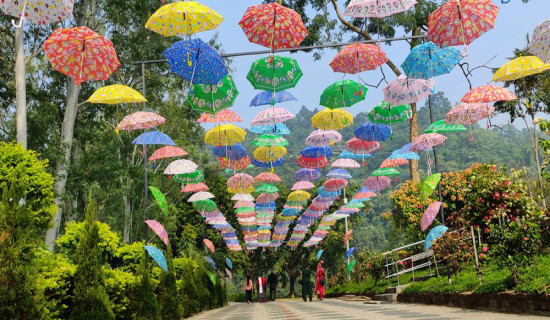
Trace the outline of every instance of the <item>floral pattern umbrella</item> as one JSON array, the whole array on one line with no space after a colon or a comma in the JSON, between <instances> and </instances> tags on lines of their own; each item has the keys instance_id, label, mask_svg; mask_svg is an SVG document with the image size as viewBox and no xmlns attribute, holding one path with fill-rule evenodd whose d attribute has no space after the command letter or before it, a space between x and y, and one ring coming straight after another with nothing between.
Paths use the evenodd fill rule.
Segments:
<instances>
[{"instance_id":1,"label":"floral pattern umbrella","mask_svg":"<svg viewBox=\"0 0 550 320\"><path fill-rule=\"evenodd\" d=\"M155 247L150 245L146 245L145 248L149 254L157 263L161 269L163 269L166 273L168 270L167 263L165 258L163 254L160 250Z\"/></svg>"},{"instance_id":2,"label":"floral pattern umbrella","mask_svg":"<svg viewBox=\"0 0 550 320\"><path fill-rule=\"evenodd\" d=\"M140 93L133 89L129 87L122 85L116 84L102 87L97 90L88 98L87 102L97 104L108 104L110 105L128 103L144 103L148 102Z\"/></svg>"},{"instance_id":3,"label":"floral pattern umbrella","mask_svg":"<svg viewBox=\"0 0 550 320\"><path fill-rule=\"evenodd\" d=\"M215 146L230 146L240 142L244 141L246 135L246 131L242 129L231 124L221 124L207 131L205 135L205 142Z\"/></svg>"},{"instance_id":4,"label":"floral pattern umbrella","mask_svg":"<svg viewBox=\"0 0 550 320\"><path fill-rule=\"evenodd\" d=\"M236 201L253 201L255 200L253 196L249 194L236 194L232 196L231 200Z\"/></svg>"},{"instance_id":5,"label":"floral pattern umbrella","mask_svg":"<svg viewBox=\"0 0 550 320\"><path fill-rule=\"evenodd\" d=\"M153 161L161 159L175 157L179 157L188 155L188 154L184 149L174 146L166 146L156 150L155 151L149 158L148 161Z\"/></svg>"},{"instance_id":6,"label":"floral pattern umbrella","mask_svg":"<svg viewBox=\"0 0 550 320\"><path fill-rule=\"evenodd\" d=\"M463 126L459 124L455 125L445 123L445 120L439 120L429 125L423 132L424 133L438 133L451 132L466 131L467 129Z\"/></svg>"},{"instance_id":7,"label":"floral pattern umbrella","mask_svg":"<svg viewBox=\"0 0 550 320\"><path fill-rule=\"evenodd\" d=\"M280 136L276 135L269 135L265 134L267 135L261 135L252 142L251 144L255 146L274 147L283 147L288 145L288 141L284 138Z\"/></svg>"},{"instance_id":8,"label":"floral pattern umbrella","mask_svg":"<svg viewBox=\"0 0 550 320\"><path fill-rule=\"evenodd\" d=\"M179 159L181 160L176 160L170 163L164 171L164 174L169 175L173 175L191 173L197 170L198 166L198 165L193 162L189 160L183 159Z\"/></svg>"},{"instance_id":9,"label":"floral pattern umbrella","mask_svg":"<svg viewBox=\"0 0 550 320\"><path fill-rule=\"evenodd\" d=\"M412 111L410 105L393 105L392 103L384 102L380 102L377 106L376 105L370 113L369 111L368 117L373 123L388 124L391 126L392 123L400 123L411 118L412 116Z\"/></svg>"},{"instance_id":10,"label":"floral pattern umbrella","mask_svg":"<svg viewBox=\"0 0 550 320\"><path fill-rule=\"evenodd\" d=\"M247 174L243 173L238 173L229 178L227 182L227 187L229 187L236 190L241 189L246 189L254 185L254 178L251 176Z\"/></svg>"},{"instance_id":11,"label":"floral pattern umbrella","mask_svg":"<svg viewBox=\"0 0 550 320\"><path fill-rule=\"evenodd\" d=\"M417 79L429 79L440 75L449 73L460 61L463 58L458 49L450 47L442 48L430 41L419 45L413 48L401 66L407 76L407 77Z\"/></svg>"},{"instance_id":12,"label":"floral pattern umbrella","mask_svg":"<svg viewBox=\"0 0 550 320\"><path fill-rule=\"evenodd\" d=\"M188 184L182 187L181 192L184 193L194 193L204 191L209 191L209 189L207 185L201 182L197 183Z\"/></svg>"},{"instance_id":13,"label":"floral pattern umbrella","mask_svg":"<svg viewBox=\"0 0 550 320\"><path fill-rule=\"evenodd\" d=\"M313 181L319 179L321 176L321 172L315 168L301 168L294 174L294 178L299 181Z\"/></svg>"},{"instance_id":14,"label":"floral pattern umbrella","mask_svg":"<svg viewBox=\"0 0 550 320\"><path fill-rule=\"evenodd\" d=\"M169 136L160 132L156 131L151 131L143 133L131 142L133 143L131 144L142 145L170 145L175 146L176 144Z\"/></svg>"},{"instance_id":15,"label":"floral pattern umbrella","mask_svg":"<svg viewBox=\"0 0 550 320\"><path fill-rule=\"evenodd\" d=\"M381 144L377 141L369 141L358 139L354 137L349 140L346 144L346 150L355 153L369 154L377 151L380 150Z\"/></svg>"},{"instance_id":16,"label":"floral pattern umbrella","mask_svg":"<svg viewBox=\"0 0 550 320\"><path fill-rule=\"evenodd\" d=\"M294 118L296 116L286 109L282 108L273 108L273 107L258 113L254 118L251 123L252 126L263 125L277 124Z\"/></svg>"},{"instance_id":17,"label":"floral pattern umbrella","mask_svg":"<svg viewBox=\"0 0 550 320\"><path fill-rule=\"evenodd\" d=\"M305 143L310 146L317 147L327 146L332 145L341 141L342 135L335 130L325 130L319 129L314 131L306 138Z\"/></svg>"},{"instance_id":18,"label":"floral pattern umbrella","mask_svg":"<svg viewBox=\"0 0 550 320\"><path fill-rule=\"evenodd\" d=\"M443 143L447 138L447 137L437 133L430 133L426 134L422 134L415 138L409 151L416 152L426 150L434 147L438 145Z\"/></svg>"},{"instance_id":19,"label":"floral pattern umbrella","mask_svg":"<svg viewBox=\"0 0 550 320\"><path fill-rule=\"evenodd\" d=\"M214 198L214 194L213 196L211 193L203 191L193 194L187 201L188 202L195 202L210 199Z\"/></svg>"},{"instance_id":20,"label":"floral pattern umbrella","mask_svg":"<svg viewBox=\"0 0 550 320\"><path fill-rule=\"evenodd\" d=\"M340 130L353 124L353 119L352 115L348 112L344 110L340 109L333 109L327 108L317 113L311 118L312 126L324 130Z\"/></svg>"},{"instance_id":21,"label":"floral pattern umbrella","mask_svg":"<svg viewBox=\"0 0 550 320\"><path fill-rule=\"evenodd\" d=\"M121 130L130 131L142 129L148 129L153 128L165 122L165 118L152 112L143 112L139 111L131 114L127 116L117 125L116 130L117 131Z\"/></svg>"},{"instance_id":22,"label":"floral pattern umbrella","mask_svg":"<svg viewBox=\"0 0 550 320\"><path fill-rule=\"evenodd\" d=\"M384 176L387 177L392 176L401 175L401 173L395 169L393 168L379 168L372 173L371 176L376 177Z\"/></svg>"},{"instance_id":23,"label":"floral pattern umbrella","mask_svg":"<svg viewBox=\"0 0 550 320\"><path fill-rule=\"evenodd\" d=\"M495 109L491 106L487 104L479 103L464 103L454 107L448 112L446 116L445 123L456 125L457 124L473 124L483 119L489 117L493 113Z\"/></svg>"},{"instance_id":24,"label":"floral pattern umbrella","mask_svg":"<svg viewBox=\"0 0 550 320\"><path fill-rule=\"evenodd\" d=\"M237 160L230 160L226 158L218 157L217 159L220 165L224 168L229 168L233 170L233 171L246 169L248 166L252 164L251 159L247 156Z\"/></svg>"},{"instance_id":25,"label":"floral pattern umbrella","mask_svg":"<svg viewBox=\"0 0 550 320\"><path fill-rule=\"evenodd\" d=\"M168 210L168 208L165 196L158 188L151 186L149 186L149 189L153 195L159 206L165 215L167 214Z\"/></svg>"},{"instance_id":26,"label":"floral pattern umbrella","mask_svg":"<svg viewBox=\"0 0 550 320\"><path fill-rule=\"evenodd\" d=\"M333 109L346 107L350 107L356 103L364 100L368 89L363 85L349 79L345 79L336 82L326 88L321 95L320 100L320 105Z\"/></svg>"},{"instance_id":27,"label":"floral pattern umbrella","mask_svg":"<svg viewBox=\"0 0 550 320\"><path fill-rule=\"evenodd\" d=\"M301 156L310 158L323 157L329 157L333 155L332 149L331 148L327 146L317 147L307 146L307 147L303 149L300 153Z\"/></svg>"},{"instance_id":28,"label":"floral pattern umbrella","mask_svg":"<svg viewBox=\"0 0 550 320\"><path fill-rule=\"evenodd\" d=\"M389 139L391 135L391 127L386 125L378 124L374 124L369 121L367 121L357 129L354 132L355 138L366 141L385 141Z\"/></svg>"},{"instance_id":29,"label":"floral pattern umbrella","mask_svg":"<svg viewBox=\"0 0 550 320\"><path fill-rule=\"evenodd\" d=\"M197 122L206 122L210 123L219 122L238 122L242 121L238 115L232 111L221 111L234 105L235 100L239 93L231 76L232 75L227 74L216 84L194 84L193 89L187 97L187 101L195 111L205 112ZM213 121L218 119L222 119L222 121ZM215 114L214 117L208 114Z\"/></svg>"},{"instance_id":30,"label":"floral pattern umbrella","mask_svg":"<svg viewBox=\"0 0 550 320\"><path fill-rule=\"evenodd\" d=\"M259 134L271 134L286 135L291 133L287 126L281 123L276 124L267 125L259 126L252 126L250 130L251 132Z\"/></svg>"},{"instance_id":31,"label":"floral pattern umbrella","mask_svg":"<svg viewBox=\"0 0 550 320\"><path fill-rule=\"evenodd\" d=\"M442 236L448 229L447 227L443 226L437 226L431 230L425 240L424 245L424 250L426 251L430 249L433 244L433 240L434 241Z\"/></svg>"},{"instance_id":32,"label":"floral pattern umbrella","mask_svg":"<svg viewBox=\"0 0 550 320\"><path fill-rule=\"evenodd\" d=\"M344 237L344 243L347 243L350 237L353 232L353 229L349 229L351 230L347 231Z\"/></svg>"},{"instance_id":33,"label":"floral pattern umbrella","mask_svg":"<svg viewBox=\"0 0 550 320\"><path fill-rule=\"evenodd\" d=\"M391 183L391 179L385 176L371 176L373 177L368 177L365 181L364 186L368 188L373 191L382 191L388 187L389 187Z\"/></svg>"},{"instance_id":34,"label":"floral pattern umbrella","mask_svg":"<svg viewBox=\"0 0 550 320\"><path fill-rule=\"evenodd\" d=\"M522 56L514 59L506 63L500 68L497 71L494 75L492 80L495 82L506 81L511 81L515 80L531 75L537 74L545 71L550 69L550 64L545 64L538 58L534 56Z\"/></svg>"},{"instance_id":35,"label":"floral pattern umbrella","mask_svg":"<svg viewBox=\"0 0 550 320\"><path fill-rule=\"evenodd\" d=\"M388 61L385 52L381 50L378 46L372 44L354 43L355 44L348 45L342 48L329 64L335 73L336 72L351 74L355 74L370 70L374 70Z\"/></svg>"},{"instance_id":36,"label":"floral pattern umbrella","mask_svg":"<svg viewBox=\"0 0 550 320\"><path fill-rule=\"evenodd\" d=\"M228 146L220 146L212 147L213 154L217 156L217 157L221 157L227 159L232 160L232 161L241 159L247 156L247 153L243 145L239 143L234 144L236 145Z\"/></svg>"},{"instance_id":37,"label":"floral pattern umbrella","mask_svg":"<svg viewBox=\"0 0 550 320\"><path fill-rule=\"evenodd\" d=\"M434 80L428 80L408 78L404 75L401 75L391 82L383 89L384 93L385 101L397 105L415 103L431 95L434 85Z\"/></svg>"},{"instance_id":38,"label":"floral pattern umbrella","mask_svg":"<svg viewBox=\"0 0 550 320\"><path fill-rule=\"evenodd\" d=\"M290 201L301 202L310 199L311 195L310 193L302 190L297 190L290 193L287 198Z\"/></svg>"},{"instance_id":39,"label":"floral pattern umbrella","mask_svg":"<svg viewBox=\"0 0 550 320\"><path fill-rule=\"evenodd\" d=\"M315 187L315 185L309 181L299 181L295 183L291 189L292 191L301 190L308 190Z\"/></svg>"},{"instance_id":40,"label":"floral pattern umbrella","mask_svg":"<svg viewBox=\"0 0 550 320\"><path fill-rule=\"evenodd\" d=\"M347 170L343 169L333 169L327 173L327 177L331 178L346 179L350 179L354 178L352 176Z\"/></svg>"},{"instance_id":41,"label":"floral pattern umbrella","mask_svg":"<svg viewBox=\"0 0 550 320\"><path fill-rule=\"evenodd\" d=\"M75 84L79 86L83 82L97 80L107 80L110 76L120 65L120 63L111 41L103 37L86 27L83 26L74 28L56 29L45 42L43 46L44 51L54 70L58 71L72 78Z\"/></svg>"},{"instance_id":42,"label":"floral pattern umbrella","mask_svg":"<svg viewBox=\"0 0 550 320\"><path fill-rule=\"evenodd\" d=\"M260 193L266 193L273 194L279 191L279 189L273 185L269 184L265 184L258 186L255 190L255 192Z\"/></svg>"},{"instance_id":43,"label":"floral pattern umbrella","mask_svg":"<svg viewBox=\"0 0 550 320\"><path fill-rule=\"evenodd\" d=\"M273 92L277 92L295 87L303 74L296 60L288 57L283 57L274 55L276 56L270 56L256 60L252 65L247 75L247 78L254 88L258 90L265 90Z\"/></svg>"},{"instance_id":44,"label":"floral pattern umbrella","mask_svg":"<svg viewBox=\"0 0 550 320\"><path fill-rule=\"evenodd\" d=\"M279 196L280 195L276 192L272 193L264 193L258 196L258 197L256 200L257 204L263 204L275 201Z\"/></svg>"},{"instance_id":45,"label":"floral pattern umbrella","mask_svg":"<svg viewBox=\"0 0 550 320\"><path fill-rule=\"evenodd\" d=\"M4 12L5 14L21 18L22 16L24 20L28 20L38 25L43 25L73 18L73 14L74 0L49 1L29 0L24 1L0 1L0 10ZM22 27L21 23L15 27Z\"/></svg>"},{"instance_id":46,"label":"floral pattern umbrella","mask_svg":"<svg viewBox=\"0 0 550 320\"><path fill-rule=\"evenodd\" d=\"M330 192L331 191L337 191L343 189L348 185L348 181L346 179L342 179L330 178L323 184L324 189Z\"/></svg>"},{"instance_id":47,"label":"floral pattern umbrella","mask_svg":"<svg viewBox=\"0 0 550 320\"><path fill-rule=\"evenodd\" d=\"M345 10L344 15L356 18L370 17L371 18L383 18L391 15L408 11L412 7L418 2L415 0L351 0Z\"/></svg>"},{"instance_id":48,"label":"floral pattern umbrella","mask_svg":"<svg viewBox=\"0 0 550 320\"><path fill-rule=\"evenodd\" d=\"M168 246L168 242L169 240L168 235L163 225L158 222L154 220L145 220L145 222L158 237L164 242L166 246Z\"/></svg>"},{"instance_id":49,"label":"floral pattern umbrella","mask_svg":"<svg viewBox=\"0 0 550 320\"><path fill-rule=\"evenodd\" d=\"M432 194L435 189L441 178L441 173L437 173L430 176L426 179L422 185L421 190L421 198L422 200L428 197Z\"/></svg>"},{"instance_id":50,"label":"floral pattern umbrella","mask_svg":"<svg viewBox=\"0 0 550 320\"><path fill-rule=\"evenodd\" d=\"M267 4L260 4L249 7L239 23L250 42L259 44L265 47L273 49L293 48L298 47L308 34L300 15L295 11L285 7L275 2Z\"/></svg>"},{"instance_id":51,"label":"floral pattern umbrella","mask_svg":"<svg viewBox=\"0 0 550 320\"><path fill-rule=\"evenodd\" d=\"M550 63L550 19L548 19L543 22L535 27L534 32L533 30L531 41L527 50L545 63Z\"/></svg>"},{"instance_id":52,"label":"floral pattern umbrella","mask_svg":"<svg viewBox=\"0 0 550 320\"><path fill-rule=\"evenodd\" d=\"M277 161L286 155L287 151L285 147L259 147L254 150L253 155L254 153L254 158L259 161L264 163Z\"/></svg>"},{"instance_id":53,"label":"floral pattern umbrella","mask_svg":"<svg viewBox=\"0 0 550 320\"><path fill-rule=\"evenodd\" d=\"M276 174L269 172L265 172L258 174L254 179L255 181L268 182L273 182L277 183L282 181Z\"/></svg>"},{"instance_id":54,"label":"floral pattern umbrella","mask_svg":"<svg viewBox=\"0 0 550 320\"><path fill-rule=\"evenodd\" d=\"M461 102L470 103L485 103L499 101L509 101L516 100L519 98L506 88L500 87L495 85L487 84L473 89L468 92L461 100Z\"/></svg>"},{"instance_id":55,"label":"floral pattern umbrella","mask_svg":"<svg viewBox=\"0 0 550 320\"><path fill-rule=\"evenodd\" d=\"M250 104L250 107L256 106L269 105L274 105L278 103L289 101L293 101L298 100L289 92L285 90L276 92L269 91L265 91L261 92L254 97Z\"/></svg>"},{"instance_id":56,"label":"floral pattern umbrella","mask_svg":"<svg viewBox=\"0 0 550 320\"><path fill-rule=\"evenodd\" d=\"M303 168L315 169L322 168L328 165L328 161L326 157L311 158L307 158L300 155L297 159L296 161L299 166Z\"/></svg>"},{"instance_id":57,"label":"floral pattern umbrella","mask_svg":"<svg viewBox=\"0 0 550 320\"><path fill-rule=\"evenodd\" d=\"M398 158L390 159L392 158L388 158L384 160L380 166L380 168L389 168L396 167L409 164L409 161L406 159L402 158Z\"/></svg>"},{"instance_id":58,"label":"floral pattern umbrella","mask_svg":"<svg viewBox=\"0 0 550 320\"><path fill-rule=\"evenodd\" d=\"M197 183L204 181L204 172L200 170L195 170L195 171L188 173L181 174L177 174L173 176L173 180L177 183L181 183L184 184L188 183L192 184Z\"/></svg>"},{"instance_id":59,"label":"floral pattern umbrella","mask_svg":"<svg viewBox=\"0 0 550 320\"><path fill-rule=\"evenodd\" d=\"M331 167L342 168L359 168L361 167L360 164L355 161L356 160L350 159L341 158L339 159L338 159L331 164Z\"/></svg>"},{"instance_id":60,"label":"floral pattern umbrella","mask_svg":"<svg viewBox=\"0 0 550 320\"><path fill-rule=\"evenodd\" d=\"M206 247L213 253L215 252L215 247L213 243L213 242L208 239L203 239L203 241Z\"/></svg>"}]
</instances>

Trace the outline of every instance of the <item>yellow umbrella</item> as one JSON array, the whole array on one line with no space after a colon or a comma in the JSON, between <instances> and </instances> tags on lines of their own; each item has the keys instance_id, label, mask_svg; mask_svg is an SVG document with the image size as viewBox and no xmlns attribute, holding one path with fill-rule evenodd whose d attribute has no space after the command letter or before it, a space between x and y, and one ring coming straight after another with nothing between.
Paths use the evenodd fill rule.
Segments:
<instances>
[{"instance_id":1,"label":"yellow umbrella","mask_svg":"<svg viewBox=\"0 0 550 320\"><path fill-rule=\"evenodd\" d=\"M235 189L228 187L227 190L229 193L236 194L248 194L252 193L255 189L253 186L252 187L241 189Z\"/></svg>"},{"instance_id":2,"label":"yellow umbrella","mask_svg":"<svg viewBox=\"0 0 550 320\"><path fill-rule=\"evenodd\" d=\"M118 84L107 86L102 87L97 90L91 95L87 101L88 103L109 104L135 103L139 103L148 102L140 93L133 89L129 87Z\"/></svg>"},{"instance_id":3,"label":"yellow umbrella","mask_svg":"<svg viewBox=\"0 0 550 320\"><path fill-rule=\"evenodd\" d=\"M148 20L145 27L150 30L160 34L166 37L180 35L191 35L199 32L216 29L223 20L222 16L208 7L200 4L194 1L187 1L183 2L175 2L163 6L152 15Z\"/></svg>"},{"instance_id":4,"label":"yellow umbrella","mask_svg":"<svg viewBox=\"0 0 550 320\"><path fill-rule=\"evenodd\" d=\"M320 225L326 226L330 226L328 227L335 225L337 221L335 220L325 220L321 222Z\"/></svg>"},{"instance_id":5,"label":"yellow umbrella","mask_svg":"<svg viewBox=\"0 0 550 320\"><path fill-rule=\"evenodd\" d=\"M255 159L259 161L264 163L277 161L285 155L286 155L287 151L285 147L268 147L263 146L256 148L253 153Z\"/></svg>"},{"instance_id":6,"label":"yellow umbrella","mask_svg":"<svg viewBox=\"0 0 550 320\"><path fill-rule=\"evenodd\" d=\"M310 193L307 192L303 190L297 190L290 193L287 198L289 201L300 202L308 200L311 196Z\"/></svg>"},{"instance_id":7,"label":"yellow umbrella","mask_svg":"<svg viewBox=\"0 0 550 320\"><path fill-rule=\"evenodd\" d=\"M246 135L246 131L242 129L231 124L221 124L207 131L205 135L205 142L215 146L230 146L240 142L244 141Z\"/></svg>"},{"instance_id":8,"label":"yellow umbrella","mask_svg":"<svg viewBox=\"0 0 550 320\"><path fill-rule=\"evenodd\" d=\"M331 109L327 108L317 113L311 118L312 124L314 127L325 130L340 130L354 123L352 115L348 112L342 109Z\"/></svg>"},{"instance_id":9,"label":"yellow umbrella","mask_svg":"<svg viewBox=\"0 0 550 320\"><path fill-rule=\"evenodd\" d=\"M534 56L522 56L514 59L506 63L494 73L493 81L497 82L504 81L511 81L519 79L524 77L542 72L550 69L550 64L545 64L538 58Z\"/></svg>"}]
</instances>

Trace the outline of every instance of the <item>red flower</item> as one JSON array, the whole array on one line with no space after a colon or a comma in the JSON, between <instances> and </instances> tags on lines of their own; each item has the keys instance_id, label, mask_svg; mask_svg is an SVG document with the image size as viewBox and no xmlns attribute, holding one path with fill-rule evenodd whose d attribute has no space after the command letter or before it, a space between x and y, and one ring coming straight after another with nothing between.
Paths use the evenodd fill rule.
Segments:
<instances>
[{"instance_id":1,"label":"red flower","mask_svg":"<svg viewBox=\"0 0 550 320\"><path fill-rule=\"evenodd\" d=\"M485 251L485 254L488 250L488 247L486 246L485 245L482 249L484 253Z\"/></svg>"},{"instance_id":2,"label":"red flower","mask_svg":"<svg viewBox=\"0 0 550 320\"><path fill-rule=\"evenodd\" d=\"M487 222L489 219L489 217L488 216L484 216L484 218Z\"/></svg>"},{"instance_id":3,"label":"red flower","mask_svg":"<svg viewBox=\"0 0 550 320\"><path fill-rule=\"evenodd\" d=\"M523 238L524 241L528 241L528 238L526 237Z\"/></svg>"},{"instance_id":4,"label":"red flower","mask_svg":"<svg viewBox=\"0 0 550 320\"><path fill-rule=\"evenodd\" d=\"M517 191L514 195L515 195L516 198L518 195Z\"/></svg>"},{"instance_id":5,"label":"red flower","mask_svg":"<svg viewBox=\"0 0 550 320\"><path fill-rule=\"evenodd\" d=\"M476 184L473 182L471 182L471 185L474 186Z\"/></svg>"},{"instance_id":6,"label":"red flower","mask_svg":"<svg viewBox=\"0 0 550 320\"><path fill-rule=\"evenodd\" d=\"M489 232L489 228L485 228L484 231L484 233L488 233Z\"/></svg>"},{"instance_id":7,"label":"red flower","mask_svg":"<svg viewBox=\"0 0 550 320\"><path fill-rule=\"evenodd\" d=\"M505 185L509 185L510 183L509 179L508 181L507 179L505 182Z\"/></svg>"}]
</instances>

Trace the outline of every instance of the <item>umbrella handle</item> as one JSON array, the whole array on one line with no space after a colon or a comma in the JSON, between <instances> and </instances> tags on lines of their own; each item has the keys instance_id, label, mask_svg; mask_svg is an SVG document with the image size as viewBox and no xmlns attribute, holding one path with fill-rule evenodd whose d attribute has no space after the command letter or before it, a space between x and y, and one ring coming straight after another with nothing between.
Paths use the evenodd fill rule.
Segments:
<instances>
[{"instance_id":1,"label":"umbrella handle","mask_svg":"<svg viewBox=\"0 0 550 320\"><path fill-rule=\"evenodd\" d=\"M25 19L25 12L27 1L25 1L24 4L20 19L19 23L17 24L16 24L14 19L11 20L12 25L16 28L21 28Z\"/></svg>"}]
</instances>

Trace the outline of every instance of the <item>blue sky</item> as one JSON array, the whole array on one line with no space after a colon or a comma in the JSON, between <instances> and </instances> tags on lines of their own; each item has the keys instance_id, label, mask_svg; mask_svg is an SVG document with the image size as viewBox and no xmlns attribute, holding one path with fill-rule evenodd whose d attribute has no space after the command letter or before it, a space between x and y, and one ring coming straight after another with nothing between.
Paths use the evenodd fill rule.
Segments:
<instances>
[{"instance_id":1,"label":"blue sky","mask_svg":"<svg viewBox=\"0 0 550 320\"><path fill-rule=\"evenodd\" d=\"M535 26L550 17L550 0L533 0L526 5L519 0L512 0L507 4L501 4L499 0L493 0L500 8L494 28L473 42L468 48L468 57L464 59L473 67L483 64L496 55L496 57L487 66L498 67L505 63L515 48L526 46L526 34L531 33ZM329 49L325 49L321 60L314 61L312 53L282 54L291 56L297 60L304 74L296 88L290 90L299 101L285 103L283 106L296 114L303 105L311 109L319 106L319 97L324 88L336 81L341 80L343 75L332 71L329 64L337 51ZM261 0L200 0L200 3L208 6L222 15L224 20L218 29L219 39L226 53L246 51L263 50L264 47L249 42L238 24L247 7L259 3ZM239 94L232 109L238 113L244 120L241 127L249 127L253 116L264 108L249 108L249 103L257 93L246 79L246 75L252 62L262 56L233 57L233 75ZM437 77L435 90L444 92L452 103L458 102L469 89L468 84L461 70L457 67L449 74ZM348 109L352 114L364 111L369 111L382 99L384 83L377 88L369 88L365 101L359 103ZM405 42L393 42L391 46L382 45L382 49L396 65L400 65L409 52L409 45ZM492 74L488 69L481 68L474 71L471 81L474 87L491 82ZM380 70L361 73L361 78L370 84L376 84L381 78ZM385 66L384 69L388 82L395 78L394 74ZM196 34L206 40L213 36L213 31ZM505 122L507 118L500 116L497 122ZM343 12L345 1L339 1ZM405 36L404 32L397 32L396 36ZM357 80L357 76L349 76L347 78ZM463 52L463 47L456 47ZM329 5L329 11L334 11Z\"/></svg>"}]
</instances>

